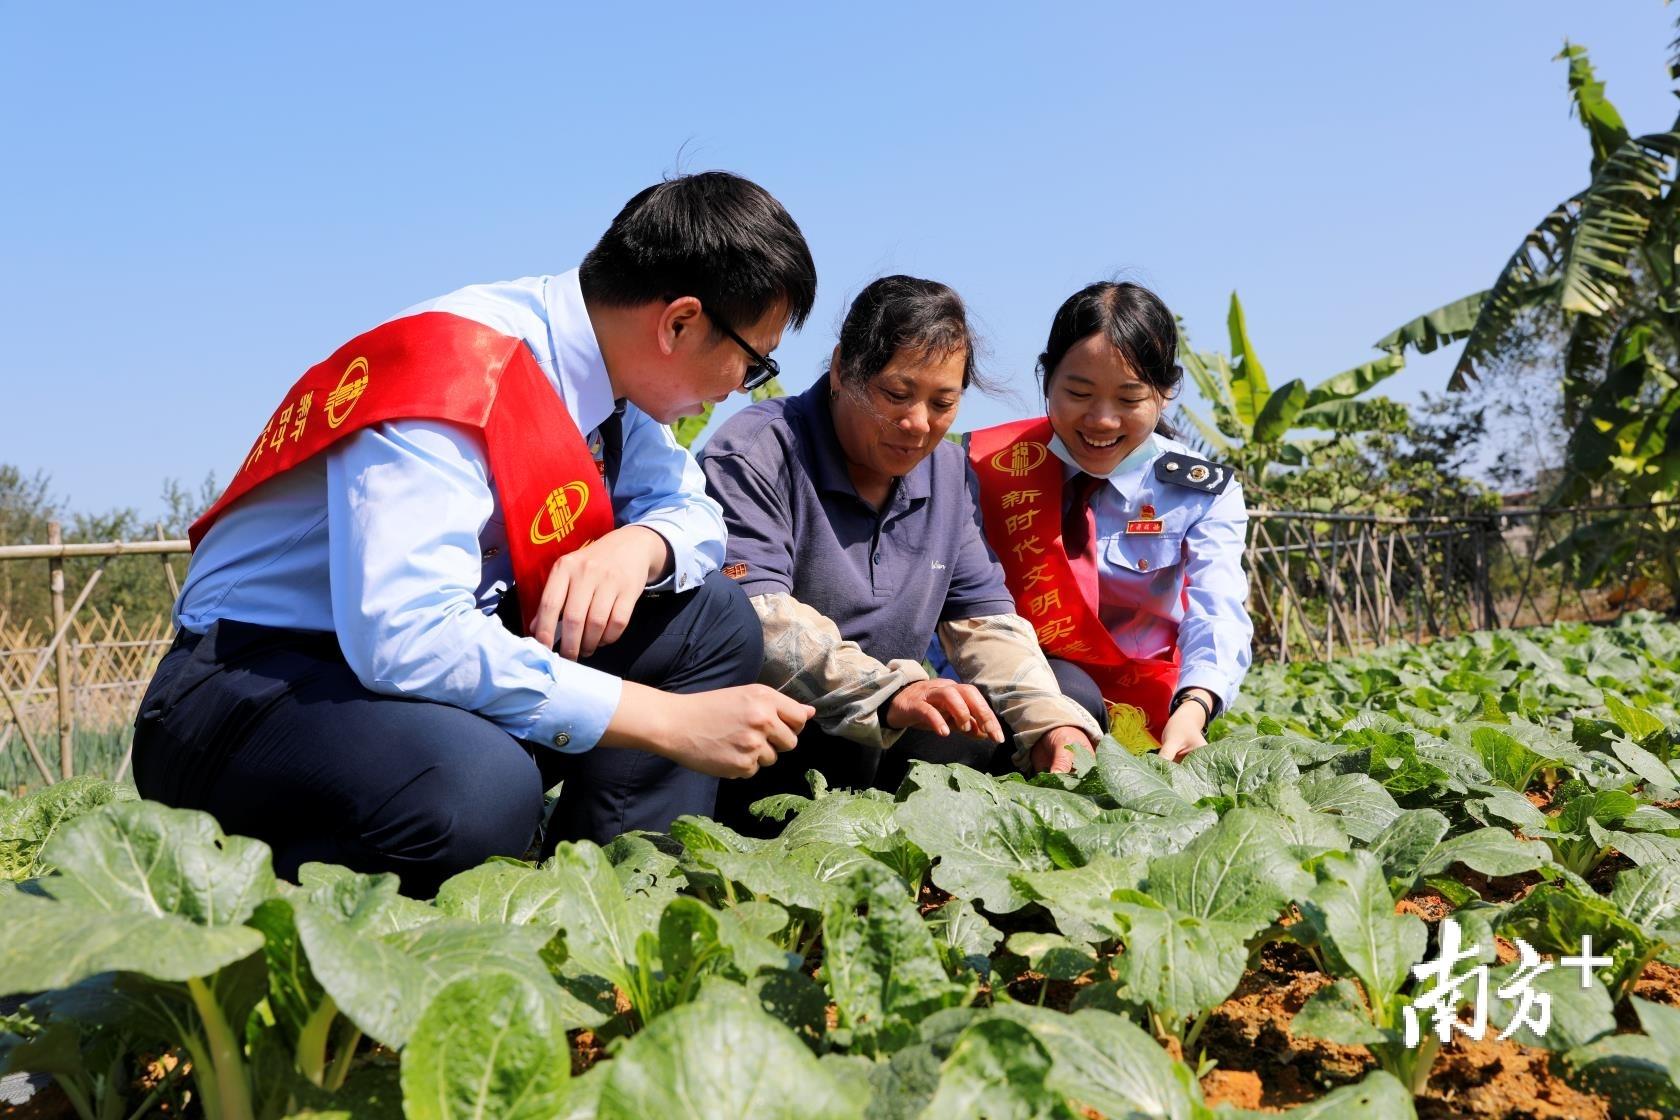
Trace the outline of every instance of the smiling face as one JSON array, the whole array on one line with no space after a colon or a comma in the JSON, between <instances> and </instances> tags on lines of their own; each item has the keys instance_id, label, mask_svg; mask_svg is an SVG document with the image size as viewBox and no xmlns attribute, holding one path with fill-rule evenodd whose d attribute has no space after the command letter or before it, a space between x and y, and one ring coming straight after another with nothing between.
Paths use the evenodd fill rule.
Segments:
<instances>
[{"instance_id":1,"label":"smiling face","mask_svg":"<svg viewBox=\"0 0 1680 1120\"><path fill-rule=\"evenodd\" d=\"M935 354L899 352L877 376L863 385L848 384L840 375L841 361L837 348L829 376L834 424L854 485L865 500L879 504L894 478L907 474L936 448L955 420L962 393L968 355L962 349Z\"/></svg>"},{"instance_id":2,"label":"smiling face","mask_svg":"<svg viewBox=\"0 0 1680 1120\"><path fill-rule=\"evenodd\" d=\"M1048 375L1047 413L1053 428L1082 470L1097 476L1106 476L1145 441L1159 421L1166 400L1160 391L1142 380L1100 330L1076 342Z\"/></svg>"}]
</instances>

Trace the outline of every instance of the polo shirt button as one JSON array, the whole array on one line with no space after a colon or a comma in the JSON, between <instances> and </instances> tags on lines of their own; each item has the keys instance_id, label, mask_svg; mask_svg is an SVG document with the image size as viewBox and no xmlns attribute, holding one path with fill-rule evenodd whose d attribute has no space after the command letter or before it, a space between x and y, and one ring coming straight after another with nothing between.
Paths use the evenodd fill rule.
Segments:
<instances>
[{"instance_id":1,"label":"polo shirt button","mask_svg":"<svg viewBox=\"0 0 1680 1120\"><path fill-rule=\"evenodd\" d=\"M880 552L876 552L873 556L873 561L876 563L880 563L882 559L882 555Z\"/></svg>"},{"instance_id":2,"label":"polo shirt button","mask_svg":"<svg viewBox=\"0 0 1680 1120\"><path fill-rule=\"evenodd\" d=\"M1140 558L1137 563L1138 569L1141 571L1147 571L1149 567L1149 561L1145 558Z\"/></svg>"},{"instance_id":3,"label":"polo shirt button","mask_svg":"<svg viewBox=\"0 0 1680 1120\"><path fill-rule=\"evenodd\" d=\"M563 749L570 743L570 735L566 732L559 732L554 736L553 741L555 747Z\"/></svg>"}]
</instances>

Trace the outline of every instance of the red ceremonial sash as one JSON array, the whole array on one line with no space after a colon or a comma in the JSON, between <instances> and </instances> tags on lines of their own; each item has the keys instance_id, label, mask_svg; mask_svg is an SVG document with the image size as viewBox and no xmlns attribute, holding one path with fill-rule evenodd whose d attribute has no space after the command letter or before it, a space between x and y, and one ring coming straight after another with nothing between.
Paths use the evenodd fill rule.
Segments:
<instances>
[{"instance_id":1,"label":"red ceremonial sash","mask_svg":"<svg viewBox=\"0 0 1680 1120\"><path fill-rule=\"evenodd\" d=\"M427 312L389 322L351 340L324 361L309 369L286 394L222 496L188 531L194 549L226 509L256 487L321 452L345 436L371 425L397 419L427 419L451 422L475 430L483 439L506 527L515 585L527 591L519 597L528 633L549 571L558 558L614 529L613 509L600 473L570 413L523 341L451 313Z\"/></svg>"},{"instance_id":2,"label":"red ceremonial sash","mask_svg":"<svg viewBox=\"0 0 1680 1120\"><path fill-rule=\"evenodd\" d=\"M979 499L986 535L1003 567L1006 581L1020 614L1034 627L1045 653L1075 663L1091 676L1110 706L1131 706L1141 713L1151 734L1160 739L1180 671L1176 652L1169 658L1133 658L1121 651L1078 586L1062 540L1063 464L1047 447L1052 431L1047 417L1008 423L970 433L967 450L979 482Z\"/></svg>"}]
</instances>

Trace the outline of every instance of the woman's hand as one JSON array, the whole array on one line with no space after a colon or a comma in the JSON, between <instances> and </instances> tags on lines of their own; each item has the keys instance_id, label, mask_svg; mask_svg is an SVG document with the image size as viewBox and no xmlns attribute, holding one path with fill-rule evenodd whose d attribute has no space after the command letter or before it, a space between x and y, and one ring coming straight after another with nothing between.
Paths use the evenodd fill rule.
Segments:
<instances>
[{"instance_id":1,"label":"woman's hand","mask_svg":"<svg viewBox=\"0 0 1680 1120\"><path fill-rule=\"evenodd\" d=\"M1002 744L1004 735L1001 725L982 694L976 687L941 678L911 683L894 695L882 717L885 726L895 729L921 728L942 736L951 735L952 729Z\"/></svg>"},{"instance_id":2,"label":"woman's hand","mask_svg":"<svg viewBox=\"0 0 1680 1120\"><path fill-rule=\"evenodd\" d=\"M1181 703L1169 718L1161 738L1160 755L1168 761L1179 762L1192 751L1206 745L1206 731L1209 720L1208 711L1215 706L1214 696L1205 689L1196 688L1188 690L1190 696L1201 697L1208 705L1208 709L1190 700Z\"/></svg>"},{"instance_id":3,"label":"woman's hand","mask_svg":"<svg viewBox=\"0 0 1680 1120\"><path fill-rule=\"evenodd\" d=\"M670 557L670 547L660 533L639 525L626 525L561 557L551 570L534 619L532 636L570 661L591 656L598 648L615 642L624 631L647 584L658 579Z\"/></svg>"},{"instance_id":4,"label":"woman's hand","mask_svg":"<svg viewBox=\"0 0 1680 1120\"><path fill-rule=\"evenodd\" d=\"M1034 745L1029 754L1029 762L1033 773L1072 773L1074 766L1073 750L1077 748L1094 753L1094 747L1086 733L1076 726L1063 726L1046 731Z\"/></svg>"}]
</instances>

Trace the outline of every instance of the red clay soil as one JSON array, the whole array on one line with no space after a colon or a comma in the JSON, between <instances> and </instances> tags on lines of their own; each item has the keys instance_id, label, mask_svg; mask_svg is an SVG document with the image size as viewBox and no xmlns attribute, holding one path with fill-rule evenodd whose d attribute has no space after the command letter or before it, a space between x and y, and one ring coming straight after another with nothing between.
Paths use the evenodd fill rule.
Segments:
<instances>
[{"instance_id":1,"label":"red clay soil","mask_svg":"<svg viewBox=\"0 0 1680 1120\"><path fill-rule=\"evenodd\" d=\"M1343 1046L1317 1040L1292 1038L1287 1025L1313 993L1330 982L1297 947L1271 944L1262 951L1260 967L1246 974L1232 997L1212 1013L1197 1046L1219 1064L1214 1074L1201 1082L1210 1105L1223 1102L1278 1111L1308 1101L1336 1086L1357 1081L1373 1063L1364 1047Z\"/></svg>"},{"instance_id":2,"label":"red clay soil","mask_svg":"<svg viewBox=\"0 0 1680 1120\"><path fill-rule=\"evenodd\" d=\"M1640 977L1634 984L1633 995L1649 1001L1680 1008L1680 969L1659 961L1653 961L1647 964Z\"/></svg>"},{"instance_id":3,"label":"red clay soil","mask_svg":"<svg viewBox=\"0 0 1680 1120\"><path fill-rule=\"evenodd\" d=\"M1450 914L1454 908L1453 904L1438 892L1432 889L1425 888L1414 891L1403 898L1396 904L1396 913L1415 915L1430 924L1437 923Z\"/></svg>"},{"instance_id":4,"label":"red clay soil","mask_svg":"<svg viewBox=\"0 0 1680 1120\"><path fill-rule=\"evenodd\" d=\"M1543 1050L1498 1040L1491 1035L1481 1042L1461 1037L1443 1049L1435 1064L1426 1092L1416 1100L1419 1120L1480 1120L1494 1117L1503 1120L1609 1120L1611 1113L1607 1099L1579 1092L1552 1071L1552 1056Z\"/></svg>"}]
</instances>

